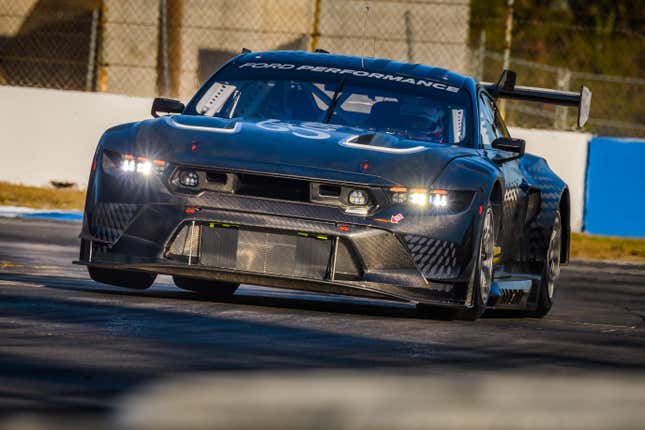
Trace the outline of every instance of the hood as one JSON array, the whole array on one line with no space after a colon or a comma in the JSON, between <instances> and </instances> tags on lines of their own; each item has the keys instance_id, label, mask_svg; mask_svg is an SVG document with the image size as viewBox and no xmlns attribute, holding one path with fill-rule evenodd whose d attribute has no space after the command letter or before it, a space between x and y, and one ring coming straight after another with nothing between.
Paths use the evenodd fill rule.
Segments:
<instances>
[{"instance_id":1,"label":"hood","mask_svg":"<svg viewBox=\"0 0 645 430\"><path fill-rule=\"evenodd\" d=\"M269 120L256 121L235 119L223 119L198 116L177 115L145 121L139 124L134 150L138 154L149 154L172 163L201 167L248 171L375 185L429 186L451 160L457 157L472 155L472 151L462 147L422 142L400 138L389 134L371 132L357 128L318 123Z\"/></svg>"}]
</instances>

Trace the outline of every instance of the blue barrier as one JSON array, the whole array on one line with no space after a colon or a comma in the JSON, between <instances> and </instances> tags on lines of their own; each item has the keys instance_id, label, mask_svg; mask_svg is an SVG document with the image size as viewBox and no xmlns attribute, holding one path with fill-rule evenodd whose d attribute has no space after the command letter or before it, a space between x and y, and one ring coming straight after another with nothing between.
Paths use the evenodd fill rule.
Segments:
<instances>
[{"instance_id":1,"label":"blue barrier","mask_svg":"<svg viewBox=\"0 0 645 430\"><path fill-rule=\"evenodd\" d=\"M34 219L44 219L62 221L66 221L81 222L83 219L83 212L72 210L40 210L24 207L0 206L0 217Z\"/></svg>"},{"instance_id":2,"label":"blue barrier","mask_svg":"<svg viewBox=\"0 0 645 430\"><path fill-rule=\"evenodd\" d=\"M631 237L645 237L645 141L641 140L597 137L591 140L589 144L585 197L584 224L584 230L589 233L614 236Z\"/></svg>"},{"instance_id":3,"label":"blue barrier","mask_svg":"<svg viewBox=\"0 0 645 430\"><path fill-rule=\"evenodd\" d=\"M45 219L63 221L72 221L81 222L83 219L83 213L79 211L52 211L48 212L41 212L29 213L19 216L23 218L34 219Z\"/></svg>"}]
</instances>

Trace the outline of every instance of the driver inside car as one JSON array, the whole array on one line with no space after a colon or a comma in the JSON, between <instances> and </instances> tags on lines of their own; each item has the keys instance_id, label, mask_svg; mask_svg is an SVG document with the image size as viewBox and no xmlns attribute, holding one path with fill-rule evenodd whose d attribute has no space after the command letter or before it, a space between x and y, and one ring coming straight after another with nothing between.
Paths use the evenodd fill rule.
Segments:
<instances>
[{"instance_id":1,"label":"driver inside car","mask_svg":"<svg viewBox=\"0 0 645 430\"><path fill-rule=\"evenodd\" d=\"M401 121L405 126L408 138L426 140L438 143L447 143L447 137L444 131L445 111L435 106L430 106L419 104L406 104L401 107L400 112Z\"/></svg>"}]
</instances>

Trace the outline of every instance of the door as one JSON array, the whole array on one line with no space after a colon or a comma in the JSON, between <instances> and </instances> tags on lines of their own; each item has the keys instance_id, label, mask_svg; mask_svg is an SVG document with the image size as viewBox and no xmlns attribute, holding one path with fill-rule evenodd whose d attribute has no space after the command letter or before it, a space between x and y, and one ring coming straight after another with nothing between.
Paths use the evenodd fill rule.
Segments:
<instances>
[{"instance_id":1,"label":"door","mask_svg":"<svg viewBox=\"0 0 645 430\"><path fill-rule=\"evenodd\" d=\"M515 154L492 148L492 142L498 137L511 137L497 109L493 100L487 93L482 91L479 97L479 105L482 148L488 158L496 164L501 171L504 178L501 224L496 245L501 247L502 255L502 262L519 261L521 249L521 242L519 238L523 235L524 212L522 208L526 206L528 188L526 180L522 172L519 159L507 161L501 161Z\"/></svg>"}]
</instances>

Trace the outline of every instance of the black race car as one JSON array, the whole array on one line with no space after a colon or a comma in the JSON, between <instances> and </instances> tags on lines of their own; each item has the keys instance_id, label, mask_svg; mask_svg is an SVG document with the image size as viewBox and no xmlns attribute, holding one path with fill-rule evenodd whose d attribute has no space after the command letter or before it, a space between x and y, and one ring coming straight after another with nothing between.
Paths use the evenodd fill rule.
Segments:
<instances>
[{"instance_id":1,"label":"black race car","mask_svg":"<svg viewBox=\"0 0 645 430\"><path fill-rule=\"evenodd\" d=\"M172 275L177 286L219 298L231 297L240 283L413 302L421 309L454 310L457 317L476 319L487 309L512 309L528 315L544 316L552 306L560 265L569 261L569 193L566 184L550 169L544 159L524 153L525 142L511 137L494 103L501 97L579 107L579 126L587 120L591 93L584 86L579 94L515 86L515 73L506 70L496 84L482 83L440 68L376 59L318 53L284 52L244 53L232 59L211 76L186 106L175 100L155 99L152 110L153 119L111 127L100 139L92 165L81 237L80 261L95 281L138 289L150 287L158 274Z\"/></svg>"}]
</instances>

